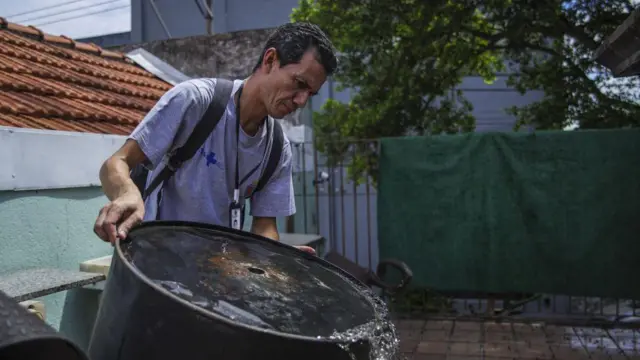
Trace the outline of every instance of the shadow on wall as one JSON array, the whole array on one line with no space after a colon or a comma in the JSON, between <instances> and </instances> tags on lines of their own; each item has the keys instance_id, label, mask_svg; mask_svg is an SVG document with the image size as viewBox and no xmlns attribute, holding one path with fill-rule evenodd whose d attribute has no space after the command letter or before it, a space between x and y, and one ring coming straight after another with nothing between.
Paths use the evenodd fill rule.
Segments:
<instances>
[{"instance_id":1,"label":"shadow on wall","mask_svg":"<svg viewBox=\"0 0 640 360\"><path fill-rule=\"evenodd\" d=\"M81 348L85 351L88 351L88 347L92 333L94 323L99 306L100 295L101 291L86 289L74 289L67 292L63 308L59 327L59 331L72 339Z\"/></svg>"},{"instance_id":2,"label":"shadow on wall","mask_svg":"<svg viewBox=\"0 0 640 360\"><path fill-rule=\"evenodd\" d=\"M82 188L67 188L57 189L37 190L15 191L0 191L0 203L28 198L46 197L47 198L63 200L89 200L104 197L101 191L97 192L93 191L87 191L87 189L97 189L94 187L88 188L84 187Z\"/></svg>"}]
</instances>

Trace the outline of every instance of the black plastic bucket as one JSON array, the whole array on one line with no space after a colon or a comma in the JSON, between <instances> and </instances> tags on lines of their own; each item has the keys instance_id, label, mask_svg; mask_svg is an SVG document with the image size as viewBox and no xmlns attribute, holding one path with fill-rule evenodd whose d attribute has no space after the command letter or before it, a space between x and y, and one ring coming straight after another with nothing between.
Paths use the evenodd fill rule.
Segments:
<instances>
[{"instance_id":1,"label":"black plastic bucket","mask_svg":"<svg viewBox=\"0 0 640 360\"><path fill-rule=\"evenodd\" d=\"M23 308L16 302L0 290L0 360L44 360L53 359L76 360L87 360L86 356L75 343L57 332L43 321Z\"/></svg>"},{"instance_id":2,"label":"black plastic bucket","mask_svg":"<svg viewBox=\"0 0 640 360\"><path fill-rule=\"evenodd\" d=\"M322 259L284 244L249 233L201 223L156 221L142 224L130 232L127 240L117 243L98 313L89 350L91 360L187 359L226 360L284 359L333 360L369 359L370 342L365 339L336 340L330 336L336 331L341 333L372 321L380 315L367 287L347 273Z\"/></svg>"}]
</instances>

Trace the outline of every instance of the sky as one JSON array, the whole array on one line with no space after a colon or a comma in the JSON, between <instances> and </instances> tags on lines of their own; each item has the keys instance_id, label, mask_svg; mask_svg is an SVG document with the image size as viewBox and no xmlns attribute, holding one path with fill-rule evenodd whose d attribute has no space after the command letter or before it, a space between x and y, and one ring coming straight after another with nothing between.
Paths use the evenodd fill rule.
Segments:
<instances>
[{"instance_id":1,"label":"sky","mask_svg":"<svg viewBox=\"0 0 640 360\"><path fill-rule=\"evenodd\" d=\"M5 18L9 21L23 25L33 25L39 28L44 32L54 35L65 35L71 38L81 38L112 33L125 32L131 30L130 21L130 0L0 0L0 16Z\"/></svg>"}]
</instances>

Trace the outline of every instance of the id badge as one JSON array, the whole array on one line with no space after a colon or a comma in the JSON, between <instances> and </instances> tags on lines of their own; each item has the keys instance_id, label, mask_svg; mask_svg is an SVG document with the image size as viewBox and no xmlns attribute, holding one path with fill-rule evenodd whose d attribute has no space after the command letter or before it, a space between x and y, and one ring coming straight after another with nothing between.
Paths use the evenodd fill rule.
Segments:
<instances>
[{"instance_id":1,"label":"id badge","mask_svg":"<svg viewBox=\"0 0 640 360\"><path fill-rule=\"evenodd\" d=\"M241 230L241 209L239 205L237 204L232 204L230 211L230 227L236 230Z\"/></svg>"}]
</instances>

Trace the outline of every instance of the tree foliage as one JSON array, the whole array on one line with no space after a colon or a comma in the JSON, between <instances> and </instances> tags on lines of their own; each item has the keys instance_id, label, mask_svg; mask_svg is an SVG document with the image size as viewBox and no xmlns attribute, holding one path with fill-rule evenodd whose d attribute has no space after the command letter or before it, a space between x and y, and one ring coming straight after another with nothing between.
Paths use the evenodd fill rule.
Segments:
<instances>
[{"instance_id":1,"label":"tree foliage","mask_svg":"<svg viewBox=\"0 0 640 360\"><path fill-rule=\"evenodd\" d=\"M357 152L357 160L351 167L355 174L375 166L376 148L360 141L355 149L336 139L373 139L381 137L465 132L474 130L475 123L470 102L456 88L466 75L480 75L488 82L495 80L497 72L518 68L518 75L511 75L507 83L522 93L532 90L541 90L544 94L539 102L507 110L517 117L517 126L533 125L540 129L561 129L571 124L577 124L579 128L596 128L636 126L640 120L640 108L637 103L638 79L612 80L610 73L592 60L593 54L599 43L619 26L634 8L629 0L491 0L477 1L429 0L302 0L292 16L293 21L310 21L319 25L329 34L340 54L340 67L334 78L342 87L356 89L349 104L328 100L321 112L314 115L314 128L319 150L329 154L333 162L340 161L346 150Z\"/></svg>"}]
</instances>

